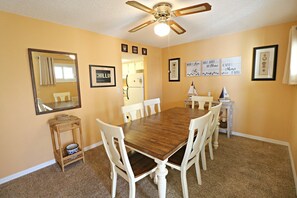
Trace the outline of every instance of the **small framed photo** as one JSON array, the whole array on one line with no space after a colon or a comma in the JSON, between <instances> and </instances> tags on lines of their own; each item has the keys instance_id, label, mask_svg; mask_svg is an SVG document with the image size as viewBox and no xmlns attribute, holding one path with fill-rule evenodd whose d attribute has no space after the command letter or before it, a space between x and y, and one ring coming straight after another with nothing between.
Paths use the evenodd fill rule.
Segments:
<instances>
[{"instance_id":1,"label":"small framed photo","mask_svg":"<svg viewBox=\"0 0 297 198\"><path fill-rule=\"evenodd\" d=\"M115 67L113 66L109 66L93 65L89 65L90 79L90 87L111 87L116 86L116 82Z\"/></svg>"},{"instance_id":2,"label":"small framed photo","mask_svg":"<svg viewBox=\"0 0 297 198\"><path fill-rule=\"evenodd\" d=\"M142 55L147 55L147 48L142 48Z\"/></svg>"},{"instance_id":3,"label":"small framed photo","mask_svg":"<svg viewBox=\"0 0 297 198\"><path fill-rule=\"evenodd\" d=\"M255 47L253 50L253 60L252 75L252 79L253 81L262 80L275 80L276 78L277 61L278 51L278 45L270 45L272 46Z\"/></svg>"},{"instance_id":4,"label":"small framed photo","mask_svg":"<svg viewBox=\"0 0 297 198\"><path fill-rule=\"evenodd\" d=\"M138 54L138 47L136 46L132 46L132 53L137 54Z\"/></svg>"},{"instance_id":5,"label":"small framed photo","mask_svg":"<svg viewBox=\"0 0 297 198\"><path fill-rule=\"evenodd\" d=\"M124 52L128 52L128 45L126 44L121 44L121 51Z\"/></svg>"},{"instance_id":6,"label":"small framed photo","mask_svg":"<svg viewBox=\"0 0 297 198\"><path fill-rule=\"evenodd\" d=\"M176 82L180 81L180 58L172 58L174 59L169 59L169 81L172 82Z\"/></svg>"}]
</instances>

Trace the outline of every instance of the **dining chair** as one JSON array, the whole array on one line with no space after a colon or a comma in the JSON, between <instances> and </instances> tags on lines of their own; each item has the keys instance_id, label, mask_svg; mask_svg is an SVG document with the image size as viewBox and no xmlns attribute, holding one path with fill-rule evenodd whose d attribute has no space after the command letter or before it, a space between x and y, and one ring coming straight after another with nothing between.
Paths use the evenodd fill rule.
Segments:
<instances>
[{"instance_id":1,"label":"dining chair","mask_svg":"<svg viewBox=\"0 0 297 198\"><path fill-rule=\"evenodd\" d=\"M45 105L40 98L37 98L37 104L39 112L50 111L54 110L53 109Z\"/></svg>"},{"instance_id":2,"label":"dining chair","mask_svg":"<svg viewBox=\"0 0 297 198\"><path fill-rule=\"evenodd\" d=\"M121 108L124 119L124 122L127 123L134 120L145 117L144 116L144 108L142 103L137 103L135 104L123 106Z\"/></svg>"},{"instance_id":3,"label":"dining chair","mask_svg":"<svg viewBox=\"0 0 297 198\"><path fill-rule=\"evenodd\" d=\"M144 108L146 116L152 115L156 113L156 112L161 112L160 102L160 98L157 98L153 99L146 100L142 103L144 103ZM156 110L157 108L157 111Z\"/></svg>"},{"instance_id":4,"label":"dining chair","mask_svg":"<svg viewBox=\"0 0 297 198\"><path fill-rule=\"evenodd\" d=\"M134 152L130 154L127 153L124 141L124 135L123 131L121 127L115 126L105 123L99 119L96 119L98 125L100 129L101 135L105 150L109 159L111 164L112 182L112 186L111 190L113 198L116 196L116 192L117 174L124 178L125 180L129 182L129 198L134 198L136 193L135 183L140 180L152 173L155 172L157 165L154 160L143 155L137 152Z\"/></svg>"},{"instance_id":5,"label":"dining chair","mask_svg":"<svg viewBox=\"0 0 297 198\"><path fill-rule=\"evenodd\" d=\"M204 145L201 152L202 164L203 170L205 170L207 169L206 162L205 152L205 148L207 145L207 144L209 145L209 149L210 159L212 160L214 159L213 154L212 141L212 137L215 131L215 130L219 130L219 117L220 111L222 104L223 103L219 103L218 105L211 107L210 112L211 110L211 120L208 132L207 133L204 143Z\"/></svg>"},{"instance_id":6,"label":"dining chair","mask_svg":"<svg viewBox=\"0 0 297 198\"><path fill-rule=\"evenodd\" d=\"M70 92L62 92L58 93L53 93L53 94L55 101L55 102L62 101L66 101L66 96L68 101L69 99L70 101Z\"/></svg>"},{"instance_id":7,"label":"dining chair","mask_svg":"<svg viewBox=\"0 0 297 198\"><path fill-rule=\"evenodd\" d=\"M213 97L209 96L192 96L192 108L193 110L195 106L195 102L198 102L199 106L198 109L203 110L204 110L205 104L208 103L208 109L209 111L212 105Z\"/></svg>"},{"instance_id":8,"label":"dining chair","mask_svg":"<svg viewBox=\"0 0 297 198\"><path fill-rule=\"evenodd\" d=\"M78 96L72 96L71 99L73 102L78 102L79 98L78 100Z\"/></svg>"},{"instance_id":9,"label":"dining chair","mask_svg":"<svg viewBox=\"0 0 297 198\"><path fill-rule=\"evenodd\" d=\"M205 115L191 120L189 127L189 133L188 137L187 144L184 146L169 158L166 164L167 165L181 172L181 180L183 195L184 198L188 198L188 191L186 174L188 169L194 164L195 164L197 180L199 185L202 185L201 177L199 161L200 151L202 150L207 133L210 121L211 112L209 112Z\"/></svg>"}]
</instances>

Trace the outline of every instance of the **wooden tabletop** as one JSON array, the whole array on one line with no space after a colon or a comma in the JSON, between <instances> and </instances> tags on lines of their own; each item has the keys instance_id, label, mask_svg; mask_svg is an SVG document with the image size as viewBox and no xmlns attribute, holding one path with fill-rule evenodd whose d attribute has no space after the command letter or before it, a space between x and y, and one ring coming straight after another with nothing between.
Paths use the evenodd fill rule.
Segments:
<instances>
[{"instance_id":1,"label":"wooden tabletop","mask_svg":"<svg viewBox=\"0 0 297 198\"><path fill-rule=\"evenodd\" d=\"M126 124L121 125L125 134L125 143L126 145L157 159L164 160L169 157L179 149L186 143L188 137L190 120L204 115L209 111L207 110L202 110L187 108L182 108L176 107L151 116L145 117L131 122Z\"/></svg>"},{"instance_id":2,"label":"wooden tabletop","mask_svg":"<svg viewBox=\"0 0 297 198\"><path fill-rule=\"evenodd\" d=\"M77 107L79 105L77 101L61 101L57 102L45 103L43 104L53 109L62 109L66 108Z\"/></svg>"}]
</instances>

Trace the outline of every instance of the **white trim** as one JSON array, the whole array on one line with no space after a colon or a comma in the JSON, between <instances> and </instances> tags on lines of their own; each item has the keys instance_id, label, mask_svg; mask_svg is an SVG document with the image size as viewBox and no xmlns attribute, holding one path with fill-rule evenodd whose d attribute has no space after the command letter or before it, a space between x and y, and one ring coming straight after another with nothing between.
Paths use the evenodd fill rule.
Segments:
<instances>
[{"instance_id":1,"label":"white trim","mask_svg":"<svg viewBox=\"0 0 297 198\"><path fill-rule=\"evenodd\" d=\"M281 145L285 146L289 146L289 143L284 141L281 141L273 139L262 137L246 134L232 131L232 133L230 134L237 136L243 137L251 139L259 140L260 141L272 143Z\"/></svg>"},{"instance_id":2,"label":"white trim","mask_svg":"<svg viewBox=\"0 0 297 198\"><path fill-rule=\"evenodd\" d=\"M290 145L288 146L290 158L291 159L291 163L293 175L294 180L295 184L296 195L297 197L297 178L295 166L292 154Z\"/></svg>"},{"instance_id":3,"label":"white trim","mask_svg":"<svg viewBox=\"0 0 297 198\"><path fill-rule=\"evenodd\" d=\"M22 171L16 173L3 178L0 178L0 185L2 184L18 178L28 174L36 171L46 167L52 165L56 163L56 161L57 160L54 159L50 160L41 164L35 166ZM84 148L84 151L87 151L94 148L99 146L102 145L102 141L100 141L96 143L91 145Z\"/></svg>"},{"instance_id":4,"label":"white trim","mask_svg":"<svg viewBox=\"0 0 297 198\"><path fill-rule=\"evenodd\" d=\"M22 171L16 173L0 179L0 185L7 182L23 176L36 171L51 165L56 163L55 159L48 161L38 165Z\"/></svg>"},{"instance_id":5,"label":"white trim","mask_svg":"<svg viewBox=\"0 0 297 198\"><path fill-rule=\"evenodd\" d=\"M261 137L247 134L236 132L233 131L232 134L233 135L247 138L261 141L266 142L267 142L280 145L287 146L288 148L290 160L293 174L294 182L295 184L296 194L297 196L297 177L295 168L294 161L291 150L290 144L288 142L282 141L277 140L268 138Z\"/></svg>"},{"instance_id":6,"label":"white trim","mask_svg":"<svg viewBox=\"0 0 297 198\"><path fill-rule=\"evenodd\" d=\"M99 146L103 144L103 143L104 142L100 141L98 142L86 147L84 147L84 151L87 151L94 148Z\"/></svg>"}]
</instances>

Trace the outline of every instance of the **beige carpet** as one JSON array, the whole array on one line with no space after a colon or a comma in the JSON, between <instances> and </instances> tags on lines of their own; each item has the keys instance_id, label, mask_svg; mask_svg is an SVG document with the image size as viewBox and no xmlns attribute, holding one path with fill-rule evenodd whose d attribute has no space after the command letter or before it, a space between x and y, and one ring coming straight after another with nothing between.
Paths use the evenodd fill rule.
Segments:
<instances>
[{"instance_id":1,"label":"beige carpet","mask_svg":"<svg viewBox=\"0 0 297 198\"><path fill-rule=\"evenodd\" d=\"M187 178L190 197L194 198L199 197L205 197L209 198L216 197L237 197L284 198L296 197L292 171L287 147L248 139L234 136L228 140L224 134L220 134L219 139L220 146L214 153L215 159L211 161L207 152L207 161L208 171L202 171L202 186L197 185L194 166L188 170ZM96 148L86 152L86 163L78 162L72 165L66 166L65 173L61 172L60 167L56 164L4 184L0 185L0 198L11 197L15 198L24 197L111 197L111 181L109 177L109 162L102 145ZM178 171L169 169L167 177L167 198L182 197L182 193L180 175ZM157 187L148 176L136 184L136 197L145 198L154 198L158 197L158 192ZM129 190L128 183L120 177L118 177L117 188L117 197L128 197Z\"/></svg>"}]
</instances>

